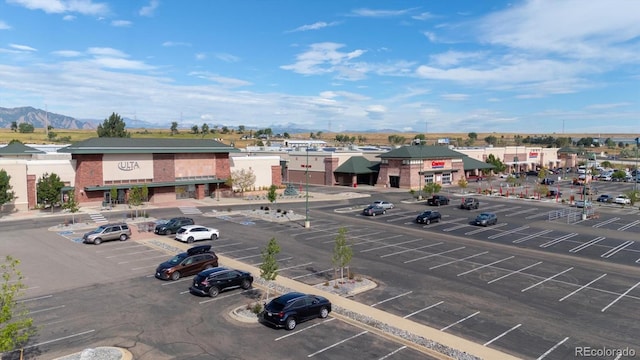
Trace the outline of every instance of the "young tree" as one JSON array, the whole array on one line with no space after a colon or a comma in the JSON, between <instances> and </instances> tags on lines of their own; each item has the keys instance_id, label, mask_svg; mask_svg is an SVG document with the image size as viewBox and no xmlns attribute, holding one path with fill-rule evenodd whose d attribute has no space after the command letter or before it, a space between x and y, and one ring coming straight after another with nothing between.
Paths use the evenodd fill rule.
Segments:
<instances>
[{"instance_id":1,"label":"young tree","mask_svg":"<svg viewBox=\"0 0 640 360\"><path fill-rule=\"evenodd\" d=\"M334 265L335 274L337 279L337 270L340 269L340 278L343 279L344 277L344 268L348 266L353 256L353 251L350 245L348 244L346 235L348 230L344 227L338 228L338 234L335 239L332 261ZM347 269L347 278L349 275Z\"/></svg>"},{"instance_id":2,"label":"young tree","mask_svg":"<svg viewBox=\"0 0 640 360\"><path fill-rule=\"evenodd\" d=\"M17 132L18 129L18 125L16 121L12 121L11 126L11 131L16 132Z\"/></svg>"},{"instance_id":3,"label":"young tree","mask_svg":"<svg viewBox=\"0 0 640 360\"><path fill-rule=\"evenodd\" d=\"M138 215L138 207L142 204L143 200L142 188L139 186L133 186L129 191L128 201L130 206L136 207L135 208L135 216L137 219Z\"/></svg>"},{"instance_id":4,"label":"young tree","mask_svg":"<svg viewBox=\"0 0 640 360\"><path fill-rule=\"evenodd\" d=\"M278 265L276 257L281 250L279 245L278 245L275 237L270 239L270 240L266 247L261 252L263 262L259 266L261 279L262 278L268 282L266 298L268 302L271 285L271 282L275 280L278 274Z\"/></svg>"},{"instance_id":5,"label":"young tree","mask_svg":"<svg viewBox=\"0 0 640 360\"><path fill-rule=\"evenodd\" d=\"M98 137L128 138L130 137L130 133L125 130L126 126L125 122L119 115L114 112L109 118L104 120L103 124L98 125L97 132Z\"/></svg>"},{"instance_id":6,"label":"young tree","mask_svg":"<svg viewBox=\"0 0 640 360\"><path fill-rule=\"evenodd\" d=\"M254 186L256 180L256 176L252 169L240 169L238 170L231 171L231 175L226 184L237 188L243 193Z\"/></svg>"},{"instance_id":7,"label":"young tree","mask_svg":"<svg viewBox=\"0 0 640 360\"><path fill-rule=\"evenodd\" d=\"M23 277L18 268L19 260L7 255L4 260L4 263L0 264L0 270L2 273L2 285L0 288L0 352L8 352L19 348L23 346L35 332L35 328L33 325L33 319L29 317L29 312L23 304L17 301L22 295L26 287L22 281Z\"/></svg>"},{"instance_id":8,"label":"young tree","mask_svg":"<svg viewBox=\"0 0 640 360\"><path fill-rule=\"evenodd\" d=\"M474 144L473 143L477 140L478 137L478 134L475 132L471 132L469 133L468 134L468 140L469 146Z\"/></svg>"},{"instance_id":9,"label":"young tree","mask_svg":"<svg viewBox=\"0 0 640 360\"><path fill-rule=\"evenodd\" d=\"M8 203L12 201L15 197L15 193L12 189L12 185L10 183L11 176L7 172L5 169L0 169L0 210L3 205Z\"/></svg>"},{"instance_id":10,"label":"young tree","mask_svg":"<svg viewBox=\"0 0 640 360\"><path fill-rule=\"evenodd\" d=\"M458 183L457 183L463 193L465 192L468 185L468 180L464 177L463 177L458 180Z\"/></svg>"},{"instance_id":11,"label":"young tree","mask_svg":"<svg viewBox=\"0 0 640 360\"><path fill-rule=\"evenodd\" d=\"M402 136L398 135L389 135L388 138L389 143L390 143L393 145L401 145L405 143L406 142L406 138Z\"/></svg>"},{"instance_id":12,"label":"young tree","mask_svg":"<svg viewBox=\"0 0 640 360\"><path fill-rule=\"evenodd\" d=\"M208 124L204 123L203 124L201 127L201 134L202 134L204 138L204 136L209 133L209 129L210 129Z\"/></svg>"},{"instance_id":13,"label":"young tree","mask_svg":"<svg viewBox=\"0 0 640 360\"><path fill-rule=\"evenodd\" d=\"M245 131L245 125L239 125L237 129L236 133L241 134L243 134Z\"/></svg>"},{"instance_id":14,"label":"young tree","mask_svg":"<svg viewBox=\"0 0 640 360\"><path fill-rule=\"evenodd\" d=\"M178 122L175 122L175 121L171 123L170 131L172 136L177 134L179 133L178 126Z\"/></svg>"},{"instance_id":15,"label":"young tree","mask_svg":"<svg viewBox=\"0 0 640 360\"><path fill-rule=\"evenodd\" d=\"M268 194L267 192L267 197L270 203L274 203L276 201L277 197L277 186L272 184L269 189Z\"/></svg>"},{"instance_id":16,"label":"young tree","mask_svg":"<svg viewBox=\"0 0 640 360\"><path fill-rule=\"evenodd\" d=\"M199 127L197 125L193 125L191 128L191 133L194 134L198 134L199 132Z\"/></svg>"},{"instance_id":17,"label":"young tree","mask_svg":"<svg viewBox=\"0 0 640 360\"><path fill-rule=\"evenodd\" d=\"M114 186L110 188L110 208L114 207L113 206L114 199L117 199L118 193L118 189Z\"/></svg>"},{"instance_id":18,"label":"young tree","mask_svg":"<svg viewBox=\"0 0 640 360\"><path fill-rule=\"evenodd\" d=\"M67 200L63 203L62 208L69 211L72 215L72 224L75 224L75 215L79 210L79 206L75 199L75 193L74 189L72 189L66 193L68 197Z\"/></svg>"},{"instance_id":19,"label":"young tree","mask_svg":"<svg viewBox=\"0 0 640 360\"><path fill-rule=\"evenodd\" d=\"M33 125L29 123L20 123L18 127L18 132L23 133L33 133L34 131L35 130Z\"/></svg>"},{"instance_id":20,"label":"young tree","mask_svg":"<svg viewBox=\"0 0 640 360\"><path fill-rule=\"evenodd\" d=\"M430 197L434 194L439 192L440 191L442 187L440 184L432 182L425 184L422 189L424 193L428 194L428 197Z\"/></svg>"},{"instance_id":21,"label":"young tree","mask_svg":"<svg viewBox=\"0 0 640 360\"><path fill-rule=\"evenodd\" d=\"M53 213L54 205L60 201L61 191L64 186L64 184L60 179L58 175L54 173L50 174L46 173L37 181L37 198L39 203L44 204L51 204L51 210Z\"/></svg>"}]
</instances>

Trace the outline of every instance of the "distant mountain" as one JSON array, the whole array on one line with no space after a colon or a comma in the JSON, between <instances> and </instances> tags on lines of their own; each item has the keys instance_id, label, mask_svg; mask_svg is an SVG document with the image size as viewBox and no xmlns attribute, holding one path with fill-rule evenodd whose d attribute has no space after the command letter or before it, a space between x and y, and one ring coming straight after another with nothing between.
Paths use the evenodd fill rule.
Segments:
<instances>
[{"instance_id":1,"label":"distant mountain","mask_svg":"<svg viewBox=\"0 0 640 360\"><path fill-rule=\"evenodd\" d=\"M11 128L11 124L15 121L17 124L24 123L32 124L36 128L44 128L49 125L56 129L86 129L88 130L97 128L94 124L88 121L81 121L68 116L53 113L31 107L7 108L0 107L0 127L5 128Z\"/></svg>"}]
</instances>

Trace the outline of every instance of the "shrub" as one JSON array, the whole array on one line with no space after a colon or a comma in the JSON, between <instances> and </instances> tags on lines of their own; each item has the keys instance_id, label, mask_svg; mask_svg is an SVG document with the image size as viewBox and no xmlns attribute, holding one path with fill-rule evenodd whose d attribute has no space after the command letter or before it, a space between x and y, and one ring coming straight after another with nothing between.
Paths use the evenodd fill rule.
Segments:
<instances>
[{"instance_id":1,"label":"shrub","mask_svg":"<svg viewBox=\"0 0 640 360\"><path fill-rule=\"evenodd\" d=\"M277 209L276 211L277 213L281 213L283 211L281 209Z\"/></svg>"},{"instance_id":2,"label":"shrub","mask_svg":"<svg viewBox=\"0 0 640 360\"><path fill-rule=\"evenodd\" d=\"M250 310L256 315L263 311L263 306L261 303L257 302L252 305Z\"/></svg>"},{"instance_id":3,"label":"shrub","mask_svg":"<svg viewBox=\"0 0 640 360\"><path fill-rule=\"evenodd\" d=\"M264 210L264 206L260 206L260 210Z\"/></svg>"},{"instance_id":4,"label":"shrub","mask_svg":"<svg viewBox=\"0 0 640 360\"><path fill-rule=\"evenodd\" d=\"M264 209L265 211L269 211L270 210L268 206L265 206Z\"/></svg>"}]
</instances>

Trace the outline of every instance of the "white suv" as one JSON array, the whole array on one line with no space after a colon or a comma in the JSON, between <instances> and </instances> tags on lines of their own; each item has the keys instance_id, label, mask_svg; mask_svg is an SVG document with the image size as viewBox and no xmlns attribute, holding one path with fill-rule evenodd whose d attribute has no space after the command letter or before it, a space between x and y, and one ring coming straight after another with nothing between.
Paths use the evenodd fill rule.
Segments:
<instances>
[{"instance_id":1,"label":"white suv","mask_svg":"<svg viewBox=\"0 0 640 360\"><path fill-rule=\"evenodd\" d=\"M201 240L216 240L219 236L219 229L211 228L199 225L188 225L182 227L177 231L175 239L181 241L185 242L190 243Z\"/></svg>"}]
</instances>

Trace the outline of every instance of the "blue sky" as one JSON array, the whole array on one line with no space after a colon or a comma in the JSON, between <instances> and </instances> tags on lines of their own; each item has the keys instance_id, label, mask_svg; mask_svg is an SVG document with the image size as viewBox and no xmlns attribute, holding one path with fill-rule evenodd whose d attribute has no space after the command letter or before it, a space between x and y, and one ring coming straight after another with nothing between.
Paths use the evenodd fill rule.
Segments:
<instances>
[{"instance_id":1,"label":"blue sky","mask_svg":"<svg viewBox=\"0 0 640 360\"><path fill-rule=\"evenodd\" d=\"M359 131L381 129L427 133L507 132L537 134L588 133L640 133L640 0L425 1L421 0L376 1L264 0L225 1L207 0L144 0L110 1L88 0L0 0L0 107L32 106L81 119L106 119L112 112L165 126L176 120L182 128L200 124L265 128L289 124L317 131Z\"/></svg>"}]
</instances>

